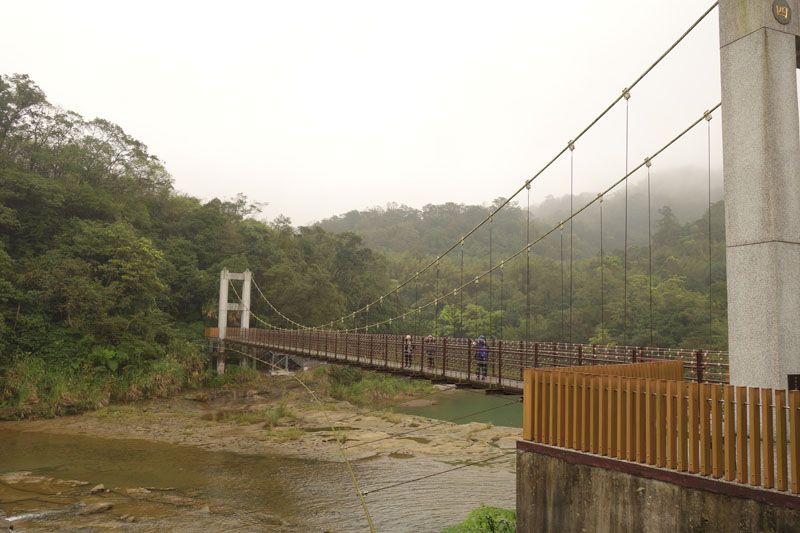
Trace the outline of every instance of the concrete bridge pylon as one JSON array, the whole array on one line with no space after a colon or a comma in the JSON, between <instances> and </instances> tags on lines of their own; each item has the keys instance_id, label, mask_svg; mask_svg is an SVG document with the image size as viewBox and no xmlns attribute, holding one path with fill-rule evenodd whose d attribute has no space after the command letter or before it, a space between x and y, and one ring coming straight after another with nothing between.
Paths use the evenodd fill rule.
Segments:
<instances>
[{"instance_id":1,"label":"concrete bridge pylon","mask_svg":"<svg viewBox=\"0 0 800 533\"><path fill-rule=\"evenodd\" d=\"M797 77L800 24L800 0L721 0L719 4L724 180L724 195L726 212L727 274L729 321L730 378L732 384L785 390L791 375L800 373L800 126L798 119Z\"/></svg>"},{"instance_id":2,"label":"concrete bridge pylon","mask_svg":"<svg viewBox=\"0 0 800 533\"><path fill-rule=\"evenodd\" d=\"M241 311L241 318L240 329L245 330L249 330L252 276L249 269L241 273L233 273L224 268L220 273L219 298L218 320L219 340L219 355L217 361L217 370L218 374L224 374L225 368L225 340L227 331L228 317L228 311ZM231 280L239 280L243 282L241 298L241 303L233 303L229 302L228 290Z\"/></svg>"}]
</instances>

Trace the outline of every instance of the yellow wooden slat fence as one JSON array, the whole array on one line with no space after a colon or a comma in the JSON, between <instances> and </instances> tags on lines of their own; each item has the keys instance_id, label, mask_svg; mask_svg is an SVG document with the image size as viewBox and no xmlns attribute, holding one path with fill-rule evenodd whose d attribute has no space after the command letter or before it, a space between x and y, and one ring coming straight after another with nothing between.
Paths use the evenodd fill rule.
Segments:
<instances>
[{"instance_id":1,"label":"yellow wooden slat fence","mask_svg":"<svg viewBox=\"0 0 800 533\"><path fill-rule=\"evenodd\" d=\"M659 363L644 363L625 365L537 369L526 369L524 375L524 406L523 439L534 442L685 472L796 494L800 494L800 392L684 382L682 364L676 361Z\"/></svg>"}]
</instances>

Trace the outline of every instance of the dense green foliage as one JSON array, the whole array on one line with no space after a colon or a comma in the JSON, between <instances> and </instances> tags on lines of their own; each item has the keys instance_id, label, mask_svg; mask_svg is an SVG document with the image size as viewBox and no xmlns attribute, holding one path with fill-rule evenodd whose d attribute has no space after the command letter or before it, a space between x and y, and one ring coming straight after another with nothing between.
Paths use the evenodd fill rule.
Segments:
<instances>
[{"instance_id":1,"label":"dense green foliage","mask_svg":"<svg viewBox=\"0 0 800 533\"><path fill-rule=\"evenodd\" d=\"M111 397L132 398L161 394L204 379L202 327L215 324L219 270L241 271L249 268L261 289L286 315L310 324L327 321L378 296L389 284L385 262L351 233L330 234L318 227L293 229L284 217L269 223L253 219L259 209L242 196L227 200L202 201L176 192L161 161L118 126L102 119L89 120L49 104L42 90L25 75L0 76L0 405L45 402L49 404L102 403ZM253 297L253 316L276 321L261 298Z\"/></svg>"},{"instance_id":2,"label":"dense green foliage","mask_svg":"<svg viewBox=\"0 0 800 533\"><path fill-rule=\"evenodd\" d=\"M470 512L467 518L461 523L443 530L442 533L512 533L516 531L516 514L514 510L509 510L481 505L482 506Z\"/></svg>"},{"instance_id":3,"label":"dense green foliage","mask_svg":"<svg viewBox=\"0 0 800 533\"><path fill-rule=\"evenodd\" d=\"M51 406L97 405L114 398L130 399L162 395L191 384L223 381L204 369L203 326L216 324L218 276L223 267L235 272L250 269L257 284L252 301L253 326L292 327L258 295L261 290L282 313L301 324L322 325L376 300L470 231L502 198L487 206L427 205L421 211L402 206L351 212L310 227L294 228L284 216L270 222L256 219L260 208L242 196L204 201L176 192L162 162L118 126L102 119L89 120L49 104L42 90L25 75L0 76L0 406L45 403ZM524 247L530 230L531 241L569 214L569 198L549 199L534 209L529 229L527 210L513 203L416 281L361 313L336 322L334 327L352 329L396 317L382 332L472 336L483 333L496 338L670 346L725 348L727 338L723 214L721 201L702 213L694 196L695 216L683 210L679 219L664 203L652 216L652 254L648 242L648 220L641 187L632 187L626 269L620 195L607 197L603 231L604 261L600 262L599 204L591 207L569 224L536 242L527 261L524 253L456 294L452 291ZM370 398L368 379L346 387L367 386L361 397ZM417 308L439 296L439 302L417 312ZM576 207L592 195L575 198Z\"/></svg>"},{"instance_id":4,"label":"dense green foliage","mask_svg":"<svg viewBox=\"0 0 800 533\"><path fill-rule=\"evenodd\" d=\"M569 216L569 199L548 199L531 212L530 242L552 229L556 229L531 247L529 263L523 250L528 239L528 210L511 203L442 260L387 301L407 312L406 318L381 329L399 333L474 336L482 333L494 338L719 349L727 348L727 302L725 272L724 207L721 201L698 208L698 217L681 222L668 205L652 211L648 218L646 189L631 188L627 256L625 252L624 195L609 195L603 205L603 262L600 258L600 203L595 203L575 218L572 233L569 222L560 227L558 215ZM394 205L349 213L323 221L320 226L331 231L353 231L386 255L391 276L397 283L410 278L484 219L489 210L505 201L497 198L490 206L429 205L420 210ZM474 284L473 279L520 251L519 255ZM575 200L575 206L581 206L593 195L583 195ZM363 325L362 318L344 324L348 327ZM439 303L416 310L439 297ZM454 294L452 290L467 284L463 291ZM370 312L381 312L381 304Z\"/></svg>"}]
</instances>

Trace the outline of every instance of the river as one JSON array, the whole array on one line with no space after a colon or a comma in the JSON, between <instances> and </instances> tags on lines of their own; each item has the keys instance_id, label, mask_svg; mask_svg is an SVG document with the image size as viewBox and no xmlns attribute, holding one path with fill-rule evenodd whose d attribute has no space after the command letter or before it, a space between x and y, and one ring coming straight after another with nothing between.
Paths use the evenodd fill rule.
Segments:
<instances>
[{"instance_id":1,"label":"river","mask_svg":"<svg viewBox=\"0 0 800 533\"><path fill-rule=\"evenodd\" d=\"M435 396L435 403L418 407L398 405L394 410L401 413L426 417L441 420L455 421L461 424L472 422L491 423L495 425L521 428L523 420L521 396L507 395L488 395L479 390L464 389L448 391Z\"/></svg>"},{"instance_id":2,"label":"river","mask_svg":"<svg viewBox=\"0 0 800 533\"><path fill-rule=\"evenodd\" d=\"M264 455L241 454L134 439L105 439L82 435L65 435L0 429L0 508L11 517L25 515L29 518L15 522L17 531L43 531L66 530L97 531L115 530L132 531L369 531L365 515L344 463ZM430 457L407 457L389 454L353 462L353 470L361 489L367 491L366 504L377 531L403 532L438 531L463 520L471 509L483 504L513 509L515 503L515 481L512 455L497 466L471 466L421 480L417 478L454 468L458 463ZM451 419L463 416L465 408L476 411L514 400L508 397L488 397L468 392L443 393L437 406L427 408L430 415ZM26 471L44 479L79 480L89 484L57 491L52 481L5 483L3 476ZM111 511L95 515L80 515L80 504L100 500L114 503ZM112 492L89 497L87 489L101 483ZM119 521L129 515L136 517L133 523Z\"/></svg>"}]
</instances>

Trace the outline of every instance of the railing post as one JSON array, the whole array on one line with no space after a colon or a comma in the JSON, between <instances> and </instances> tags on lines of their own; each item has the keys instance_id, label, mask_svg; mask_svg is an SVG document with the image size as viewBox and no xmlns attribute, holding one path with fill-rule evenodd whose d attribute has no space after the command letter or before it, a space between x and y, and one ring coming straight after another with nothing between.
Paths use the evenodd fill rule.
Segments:
<instances>
[{"instance_id":1,"label":"railing post","mask_svg":"<svg viewBox=\"0 0 800 533\"><path fill-rule=\"evenodd\" d=\"M634 346L634 348L632 348L632 358L631 362L634 363L638 362L637 361L637 350Z\"/></svg>"},{"instance_id":2,"label":"railing post","mask_svg":"<svg viewBox=\"0 0 800 533\"><path fill-rule=\"evenodd\" d=\"M524 380L524 366L525 368L523 357L527 360L527 347L525 341L519 341L518 346L518 352L519 374L519 379L522 383Z\"/></svg>"},{"instance_id":3,"label":"railing post","mask_svg":"<svg viewBox=\"0 0 800 533\"><path fill-rule=\"evenodd\" d=\"M442 360L443 358L442 367L442 377L446 377L447 355L447 337L446 337L442 339Z\"/></svg>"},{"instance_id":4,"label":"railing post","mask_svg":"<svg viewBox=\"0 0 800 533\"><path fill-rule=\"evenodd\" d=\"M467 380L471 380L471 366L472 356L471 352L472 344L472 340L468 338L467 351Z\"/></svg>"},{"instance_id":5,"label":"railing post","mask_svg":"<svg viewBox=\"0 0 800 533\"><path fill-rule=\"evenodd\" d=\"M384 338L384 367L387 368L388 366L388 352L389 336L387 333Z\"/></svg>"},{"instance_id":6,"label":"railing post","mask_svg":"<svg viewBox=\"0 0 800 533\"><path fill-rule=\"evenodd\" d=\"M424 373L424 368L425 348L424 341L420 339L419 344L420 364L420 368L419 370L420 374Z\"/></svg>"},{"instance_id":7,"label":"railing post","mask_svg":"<svg viewBox=\"0 0 800 533\"><path fill-rule=\"evenodd\" d=\"M370 366L374 365L373 364L373 347L374 335L370 335L369 340L370 338L369 349L369 356Z\"/></svg>"},{"instance_id":8,"label":"railing post","mask_svg":"<svg viewBox=\"0 0 800 533\"><path fill-rule=\"evenodd\" d=\"M360 364L361 354L361 340L362 334L358 333L356 333L357 348L356 355L357 360Z\"/></svg>"},{"instance_id":9,"label":"railing post","mask_svg":"<svg viewBox=\"0 0 800 533\"><path fill-rule=\"evenodd\" d=\"M704 379L703 372L704 371L703 364L703 350L697 350L696 354L696 375L698 383L703 383Z\"/></svg>"},{"instance_id":10,"label":"railing post","mask_svg":"<svg viewBox=\"0 0 800 533\"><path fill-rule=\"evenodd\" d=\"M593 358L592 364L594 365L596 362L597 349L597 345L596 344L592 344L592 360Z\"/></svg>"},{"instance_id":11,"label":"railing post","mask_svg":"<svg viewBox=\"0 0 800 533\"><path fill-rule=\"evenodd\" d=\"M501 339L498 343L498 386L502 387L502 374L503 352L503 342Z\"/></svg>"},{"instance_id":12,"label":"railing post","mask_svg":"<svg viewBox=\"0 0 800 533\"><path fill-rule=\"evenodd\" d=\"M578 366L582 366L582 355L583 353L582 344L579 344L578 347Z\"/></svg>"},{"instance_id":13,"label":"railing post","mask_svg":"<svg viewBox=\"0 0 800 533\"><path fill-rule=\"evenodd\" d=\"M539 344L537 341L534 345L534 368L538 368L539 364L538 362L539 358Z\"/></svg>"}]
</instances>

